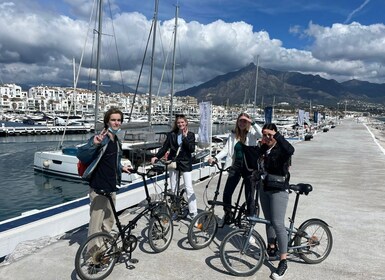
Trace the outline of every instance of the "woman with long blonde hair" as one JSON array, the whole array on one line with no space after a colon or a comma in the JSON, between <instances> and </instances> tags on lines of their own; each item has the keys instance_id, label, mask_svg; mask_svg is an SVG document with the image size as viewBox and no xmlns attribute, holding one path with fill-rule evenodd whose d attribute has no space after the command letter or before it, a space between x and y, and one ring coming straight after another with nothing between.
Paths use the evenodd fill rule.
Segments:
<instances>
[{"instance_id":1,"label":"woman with long blonde hair","mask_svg":"<svg viewBox=\"0 0 385 280\"><path fill-rule=\"evenodd\" d=\"M252 191L250 178L252 171L247 166L244 156L242 145L250 145L254 146L261 137L261 128L253 122L247 113L240 113L237 119L235 128L229 136L225 146L220 153L219 153L213 158L209 158L209 163L220 160L226 156L226 160L224 168L231 166L228 176L223 194L224 211L225 213L220 225L232 223L233 215L231 211L232 196L241 178L243 178L245 185L245 195L247 203L247 215L254 215L255 213L254 199L250 197L251 189Z\"/></svg>"}]
</instances>

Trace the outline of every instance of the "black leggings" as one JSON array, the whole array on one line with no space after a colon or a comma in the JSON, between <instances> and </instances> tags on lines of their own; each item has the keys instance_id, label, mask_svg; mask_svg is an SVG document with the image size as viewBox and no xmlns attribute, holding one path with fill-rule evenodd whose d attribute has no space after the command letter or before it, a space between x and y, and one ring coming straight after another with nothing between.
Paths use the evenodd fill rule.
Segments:
<instances>
[{"instance_id":1,"label":"black leggings","mask_svg":"<svg viewBox=\"0 0 385 280\"><path fill-rule=\"evenodd\" d=\"M247 215L255 215L255 199L253 196L255 195L255 191L256 190L252 191L251 181L250 179L252 173L244 168L240 167L233 166L229 171L228 177L225 186L223 194L224 209L225 213L231 211L232 199L233 194L242 176L245 190L245 198L247 202Z\"/></svg>"}]
</instances>

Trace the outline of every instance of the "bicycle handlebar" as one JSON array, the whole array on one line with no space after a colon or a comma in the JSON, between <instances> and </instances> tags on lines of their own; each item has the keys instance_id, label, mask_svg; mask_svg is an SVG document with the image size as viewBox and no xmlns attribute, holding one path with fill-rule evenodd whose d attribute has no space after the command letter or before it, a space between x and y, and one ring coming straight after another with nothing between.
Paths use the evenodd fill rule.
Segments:
<instances>
[{"instance_id":1,"label":"bicycle handlebar","mask_svg":"<svg viewBox=\"0 0 385 280\"><path fill-rule=\"evenodd\" d=\"M215 165L221 172L228 171L230 170L231 166L226 168L219 167L221 166L219 165L218 161L215 161L210 164L208 165L213 166Z\"/></svg>"},{"instance_id":2,"label":"bicycle handlebar","mask_svg":"<svg viewBox=\"0 0 385 280\"><path fill-rule=\"evenodd\" d=\"M154 162L156 163L159 162L167 166L173 162L172 160L158 159Z\"/></svg>"},{"instance_id":3,"label":"bicycle handlebar","mask_svg":"<svg viewBox=\"0 0 385 280\"><path fill-rule=\"evenodd\" d=\"M161 169L154 166L149 169L145 170L145 172L142 172L138 170L138 167L136 167L132 169L128 170L131 172L129 173L135 173L143 177L145 176L150 177L163 173L164 170L159 170Z\"/></svg>"}]
</instances>

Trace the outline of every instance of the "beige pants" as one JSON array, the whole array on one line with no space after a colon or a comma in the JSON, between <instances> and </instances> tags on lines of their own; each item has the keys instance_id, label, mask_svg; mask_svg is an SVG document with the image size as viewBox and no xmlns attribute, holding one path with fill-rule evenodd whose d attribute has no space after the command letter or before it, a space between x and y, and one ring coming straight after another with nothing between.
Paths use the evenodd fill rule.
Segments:
<instances>
[{"instance_id":1,"label":"beige pants","mask_svg":"<svg viewBox=\"0 0 385 280\"><path fill-rule=\"evenodd\" d=\"M88 236L98 232L104 231L102 232L110 233L114 224L115 220L111 206L108 198L102 195L98 195L91 187L89 192L90 204L90 218L88 232ZM115 206L116 202L116 193L113 193L112 198Z\"/></svg>"}]
</instances>

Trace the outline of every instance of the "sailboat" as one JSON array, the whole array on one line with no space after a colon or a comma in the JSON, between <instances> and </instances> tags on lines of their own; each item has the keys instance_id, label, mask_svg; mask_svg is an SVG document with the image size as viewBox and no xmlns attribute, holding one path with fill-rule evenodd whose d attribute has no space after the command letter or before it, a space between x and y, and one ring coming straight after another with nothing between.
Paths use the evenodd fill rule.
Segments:
<instances>
[{"instance_id":1,"label":"sailboat","mask_svg":"<svg viewBox=\"0 0 385 280\"><path fill-rule=\"evenodd\" d=\"M75 179L82 179L78 174L77 166L78 160L76 156L77 151L77 147L70 147L62 148L62 142L61 142L58 149L51 151L37 151L34 155L34 170L49 174L50 174L68 177ZM102 10L103 0L98 0L97 8L98 12L97 48L96 55L96 87L95 110L95 120L94 127L97 128L97 123L99 112L99 106L100 78L101 43L102 37L102 18L103 8ZM122 182L124 183L131 182L139 177L137 175L124 173L122 176ZM123 159L121 164L127 164L128 159ZM74 85L75 91L77 82L74 77ZM81 65L80 64L79 70L80 72Z\"/></svg>"},{"instance_id":2,"label":"sailboat","mask_svg":"<svg viewBox=\"0 0 385 280\"><path fill-rule=\"evenodd\" d=\"M81 198L44 209L30 211L18 217L10 219L0 222L0 257L10 254L16 247L20 243L27 240L39 239L43 237L54 237L84 225L89 221L89 198L86 196ZM48 153L38 153L35 157L35 168L41 168L45 172L49 171L67 175L77 177L77 159L73 149L62 149ZM138 178L127 184L123 183L116 197L116 207L118 211L131 206L136 205L145 199L145 193L142 179ZM206 178L216 172L215 167L210 167L203 163L193 164L192 177L193 182ZM151 195L157 194L164 189L165 175L161 174L148 179L148 187ZM97 0L100 6L102 5L102 0ZM99 37L101 33L99 29Z\"/></svg>"}]
</instances>

